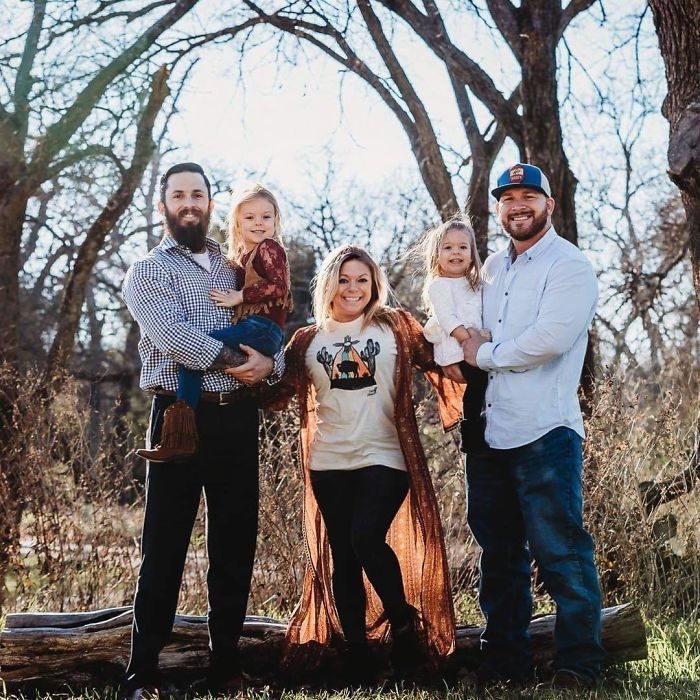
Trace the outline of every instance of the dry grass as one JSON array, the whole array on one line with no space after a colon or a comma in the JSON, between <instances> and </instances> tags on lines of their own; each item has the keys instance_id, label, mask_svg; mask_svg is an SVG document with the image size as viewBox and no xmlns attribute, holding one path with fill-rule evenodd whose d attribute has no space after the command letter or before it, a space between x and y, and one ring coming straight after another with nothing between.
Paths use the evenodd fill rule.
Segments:
<instances>
[{"instance_id":1,"label":"dry grass","mask_svg":"<svg viewBox=\"0 0 700 700\"><path fill-rule=\"evenodd\" d=\"M142 483L134 477L134 463L129 444L121 443L113 426L96 438L90 431L90 411L80 386L70 382L55 401L24 416L19 439L4 455L21 469L21 547L12 552L11 565L5 578L7 610L75 610L131 604L138 562L138 541L143 507ZM696 615L700 604L700 572L698 548L700 510L692 492L647 515L640 499L639 482L673 475L685 469L698 439L698 372L689 366L675 366L651 383L638 376L610 376L599 383L586 446L586 518L597 542L597 554L608 603L633 599L650 613ZM304 549L300 526L300 486L296 456L296 418L290 413L266 415L261 427L261 494L260 531L250 610L284 617L297 600L304 561ZM475 621L476 555L466 524L463 469L454 434L444 435L438 427L434 403L419 383L419 418L440 504L460 618ZM182 611L202 613L206 610L204 537L201 516L194 531L179 606Z\"/></svg>"},{"instance_id":2,"label":"dry grass","mask_svg":"<svg viewBox=\"0 0 700 700\"><path fill-rule=\"evenodd\" d=\"M700 606L700 559L698 548L700 529L700 510L694 488L697 475L691 474L691 491L650 512L644 507L640 485L649 481L661 481L687 470L698 447L700 416L697 369L690 363L667 367L667 372L652 382L630 375L609 376L598 384L593 412L587 424L588 438L586 446L586 518L596 541L598 563L608 603L633 599L650 613L677 614L696 617Z\"/></svg>"}]
</instances>

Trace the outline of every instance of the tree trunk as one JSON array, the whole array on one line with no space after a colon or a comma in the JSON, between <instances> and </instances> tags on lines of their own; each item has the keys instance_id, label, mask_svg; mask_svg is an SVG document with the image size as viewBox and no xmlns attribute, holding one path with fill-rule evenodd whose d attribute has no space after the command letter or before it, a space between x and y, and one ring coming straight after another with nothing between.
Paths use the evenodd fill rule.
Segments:
<instances>
[{"instance_id":1,"label":"tree trunk","mask_svg":"<svg viewBox=\"0 0 700 700\"><path fill-rule=\"evenodd\" d=\"M0 307L3 311L3 322L0 326L0 363L5 362L17 368L17 324L19 320L19 284L21 235L28 201L44 181L54 176L70 162L76 162L77 158L61 158L70 147L72 138L91 113L109 85L152 47L159 37L195 6L198 0L176 0L168 12L161 16L130 45L107 65L99 69L81 88L73 102L60 111L60 116L41 133L32 134L32 142L37 144L32 152L26 152L30 117L31 70L36 57L45 49L40 40L42 34L44 2L35 3L34 19L28 33L21 64L18 69L16 91L9 103L14 105L14 113L8 112L4 104L0 104Z\"/></svg>"},{"instance_id":2,"label":"tree trunk","mask_svg":"<svg viewBox=\"0 0 700 700\"><path fill-rule=\"evenodd\" d=\"M521 85L521 100L523 108L523 127L524 145L527 161L540 167L549 179L556 205L553 217L553 223L559 235L577 245L578 241L575 200L577 180L570 168L563 146L563 138L560 116L557 75L556 47L559 40L558 29L561 23L561 0L538 0L522 4L518 14L520 22L522 80Z\"/></svg>"},{"instance_id":3,"label":"tree trunk","mask_svg":"<svg viewBox=\"0 0 700 700\"><path fill-rule=\"evenodd\" d=\"M93 268L106 237L131 203L136 189L150 160L154 148L152 134L155 120L169 92L167 84L168 70L164 65L155 74L152 81L150 95L139 120L131 165L125 172L118 187L88 231L69 276L60 309L56 334L50 350L44 374L43 391L48 392L50 387L58 388L68 364L72 351L87 287Z\"/></svg>"},{"instance_id":4,"label":"tree trunk","mask_svg":"<svg viewBox=\"0 0 700 700\"><path fill-rule=\"evenodd\" d=\"M668 91L661 111L670 123L668 158L670 178L681 191L688 226L694 286L697 300L700 306L700 0L648 0L652 11L661 53L664 60Z\"/></svg>"},{"instance_id":5,"label":"tree trunk","mask_svg":"<svg viewBox=\"0 0 700 700\"><path fill-rule=\"evenodd\" d=\"M30 193L25 188L12 186L5 192L0 194L0 306L3 310L3 320L0 324L0 366L6 364L15 370L18 350L19 296L19 272L21 268L20 252L22 229ZM2 383L5 384L7 378L3 376Z\"/></svg>"},{"instance_id":6,"label":"tree trunk","mask_svg":"<svg viewBox=\"0 0 700 700\"><path fill-rule=\"evenodd\" d=\"M49 614L33 613L7 615L5 630L0 637L0 673L9 685L27 684L46 689L64 686L104 686L118 681L128 661L132 616L130 607L84 613ZM177 616L171 640L160 656L160 669L175 680L201 675L208 661L208 638L206 618L197 616ZM280 684L279 664L285 625L269 618L247 617L240 645L245 670L266 684ZM630 604L602 610L603 639L608 664L645 659L647 654L645 629L639 611ZM447 671L452 674L460 668L474 669L478 663L481 627L459 627L457 634L457 650ZM535 662L541 663L553 657L554 615L549 615L532 620L530 631ZM333 653L331 649L315 678L296 678L294 682L331 680L338 674ZM389 649L378 645L377 653L385 658Z\"/></svg>"},{"instance_id":7,"label":"tree trunk","mask_svg":"<svg viewBox=\"0 0 700 700\"><path fill-rule=\"evenodd\" d=\"M487 167L482 167L480 160L475 157L472 173L469 181L466 211L470 218L475 234L478 252L483 263L488 255L488 226L490 214L490 187L489 182L492 160Z\"/></svg>"},{"instance_id":8,"label":"tree trunk","mask_svg":"<svg viewBox=\"0 0 700 700\"><path fill-rule=\"evenodd\" d=\"M423 181L443 221L445 221L460 211L449 172L443 158L437 137L427 111L405 72L382 28L381 23L373 10L369 0L359 0L358 5L371 37L411 114L412 121L405 120L402 122L407 135Z\"/></svg>"}]
</instances>

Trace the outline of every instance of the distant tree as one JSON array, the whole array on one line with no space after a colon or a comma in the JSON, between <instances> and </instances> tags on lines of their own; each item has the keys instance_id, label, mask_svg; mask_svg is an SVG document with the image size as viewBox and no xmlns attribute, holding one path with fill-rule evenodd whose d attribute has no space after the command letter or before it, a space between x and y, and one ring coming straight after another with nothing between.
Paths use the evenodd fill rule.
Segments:
<instances>
[{"instance_id":1,"label":"distant tree","mask_svg":"<svg viewBox=\"0 0 700 700\"><path fill-rule=\"evenodd\" d=\"M155 66L168 62L171 68L184 56L222 35L231 36L247 25L210 32L194 31L194 23L168 41L167 34L200 0L159 0L135 4L130 0L88 0L80 3L57 0L35 0L32 4L10 0L12 20L0 29L0 290L3 323L0 327L0 449L3 467L0 476L0 602L2 608L8 552L17 548L22 511L22 457L32 430L23 416L28 406L18 402L20 378L19 324L27 319L43 345L49 338L52 343L35 399L52 398L73 353L76 331L83 326L91 340L86 355L94 368L104 326L97 311L99 300L93 289L94 268L109 235L130 205L150 159L155 122L168 92L166 66L152 75ZM20 315L20 305L25 298L44 303L46 324L34 323L30 313ZM51 208L58 202L65 215L51 228ZM128 348L134 349L134 332L127 334ZM30 281L39 266L31 291L21 283ZM46 284L55 280L55 288L44 296ZM66 183L67 176L81 172L81 177ZM63 276L57 280L54 270L63 267Z\"/></svg>"},{"instance_id":2,"label":"distant tree","mask_svg":"<svg viewBox=\"0 0 700 700\"><path fill-rule=\"evenodd\" d=\"M96 260L108 234L131 203L135 192L151 159L154 147L152 135L155 121L168 93L167 80L167 70L163 66L154 77L150 93L139 119L131 164L123 171L119 184L89 228L77 254L75 262L69 274L59 310L57 327L45 367L42 390L46 395L57 389L64 376L72 353L75 335L79 325L83 304Z\"/></svg>"},{"instance_id":3,"label":"distant tree","mask_svg":"<svg viewBox=\"0 0 700 700\"><path fill-rule=\"evenodd\" d=\"M58 6L48 0L35 0L27 32L6 42L11 48L25 39L18 54L9 53L0 65L6 78L12 80L0 104L0 303L5 319L0 329L0 361L16 367L18 346L20 246L29 201L40 189L41 185L56 176L63 170L86 158L100 156L112 159L113 155L103 143L75 141L74 137L93 115L108 87L152 50L158 38L195 6L198 0L179 0L171 2L153 2L138 10L127 11L127 4L119 1L99 4L94 11L82 16L75 16L66 7L63 15ZM86 28L95 28L120 15L128 20L134 20L165 4L173 6L116 55L109 57L104 66L89 70L87 65L91 57L93 66L95 46L87 46L93 53L92 57L82 54L80 43ZM49 73L49 64L56 59L55 51L76 51L66 73L59 75ZM45 73L36 75L37 67Z\"/></svg>"},{"instance_id":4,"label":"distant tree","mask_svg":"<svg viewBox=\"0 0 700 700\"><path fill-rule=\"evenodd\" d=\"M474 221L481 254L485 254L489 213L489 183L492 166L507 136L514 141L523 159L538 163L548 174L557 197L555 223L561 235L576 243L578 239L575 205L576 180L564 151L559 106L557 48L572 21L595 4L596 0L572 0L564 7L562 0L530 0L517 6L508 0L487 0L485 8L475 1L439 5L435 0L360 0L356 3L329 4L319 0L302 0L287 3L283 9L268 8L269 3L246 1L247 5L266 23L312 45L366 82L395 115L407 136L424 184L443 220L465 207L457 198L443 148L426 104L411 81L409 69L392 40L395 20L400 21L443 62L453 91L450 97L458 110L470 152L462 155L463 165L471 165L467 206ZM514 90L499 88L490 74L448 32L448 14L462 22L486 20L517 60L521 80ZM478 124L475 98L494 118L485 129ZM379 64L361 50L369 43L380 57Z\"/></svg>"},{"instance_id":5,"label":"distant tree","mask_svg":"<svg viewBox=\"0 0 700 700\"><path fill-rule=\"evenodd\" d=\"M668 152L669 176L680 190L688 224L694 285L699 307L700 303L700 0L649 0L648 4L652 11L659 41L660 50L665 64L668 92L661 111L670 123L669 147Z\"/></svg>"}]
</instances>

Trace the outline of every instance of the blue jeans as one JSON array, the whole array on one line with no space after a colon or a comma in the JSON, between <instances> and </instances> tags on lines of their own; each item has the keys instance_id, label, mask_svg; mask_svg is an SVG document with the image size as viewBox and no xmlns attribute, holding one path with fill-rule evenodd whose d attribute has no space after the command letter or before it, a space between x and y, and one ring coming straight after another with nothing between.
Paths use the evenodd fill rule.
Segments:
<instances>
[{"instance_id":1,"label":"blue jeans","mask_svg":"<svg viewBox=\"0 0 700 700\"><path fill-rule=\"evenodd\" d=\"M237 350L241 344L249 346L266 356L273 357L281 348L283 340L283 334L279 325L267 318L255 314L242 319L236 324L210 332L209 336L224 343L227 347ZM182 399L195 410L200 400L203 372L178 365L178 376L177 399Z\"/></svg>"},{"instance_id":2,"label":"blue jeans","mask_svg":"<svg viewBox=\"0 0 700 700\"><path fill-rule=\"evenodd\" d=\"M481 547L479 600L487 624L482 637L482 657L485 668L512 678L525 678L532 670L528 628L532 612L531 583L531 558L537 563L544 586L556 605L554 669L570 669L590 681L598 681L604 652L601 643L601 596L591 537L584 528L582 518L582 460L581 439L575 431L559 426L529 445L507 450L491 449L483 455L469 455L466 459L469 525L477 542Z\"/></svg>"}]
</instances>

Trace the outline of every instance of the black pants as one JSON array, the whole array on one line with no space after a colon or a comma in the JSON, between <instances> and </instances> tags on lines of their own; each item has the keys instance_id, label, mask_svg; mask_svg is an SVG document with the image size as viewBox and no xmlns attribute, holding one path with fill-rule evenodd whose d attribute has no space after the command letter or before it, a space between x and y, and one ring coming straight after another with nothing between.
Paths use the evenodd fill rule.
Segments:
<instances>
[{"instance_id":1,"label":"black pants","mask_svg":"<svg viewBox=\"0 0 700 700\"><path fill-rule=\"evenodd\" d=\"M483 408L488 379L488 373L465 362L458 363L463 376L467 382L467 387L463 397L463 416L466 418L474 418L480 416Z\"/></svg>"},{"instance_id":2,"label":"black pants","mask_svg":"<svg viewBox=\"0 0 700 700\"><path fill-rule=\"evenodd\" d=\"M134 606L131 659L126 673L128 682L135 685L157 683L158 655L169 639L173 624L186 555L202 492L205 497L207 528L206 535L209 566L207 578L209 610L210 672L233 673L238 667L238 642L244 622L251 577L257 530L258 503L258 414L256 402L248 398L237 403L223 406L201 401L196 412L200 448L190 460L165 463L148 463L146 503L141 545L142 557ZM159 443L164 411L174 401L174 397L155 396L153 403L150 426L150 444Z\"/></svg>"},{"instance_id":3,"label":"black pants","mask_svg":"<svg viewBox=\"0 0 700 700\"><path fill-rule=\"evenodd\" d=\"M351 645L365 642L365 614L366 600L362 574L363 570L380 599L391 625L401 626L410 620L410 609L406 601L400 568L396 555L386 542L387 532L408 491L408 478L405 472L383 466L372 466L354 470L311 471L311 485L327 529L333 562L332 588L339 617L346 641Z\"/></svg>"}]
</instances>

